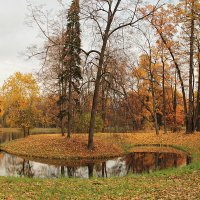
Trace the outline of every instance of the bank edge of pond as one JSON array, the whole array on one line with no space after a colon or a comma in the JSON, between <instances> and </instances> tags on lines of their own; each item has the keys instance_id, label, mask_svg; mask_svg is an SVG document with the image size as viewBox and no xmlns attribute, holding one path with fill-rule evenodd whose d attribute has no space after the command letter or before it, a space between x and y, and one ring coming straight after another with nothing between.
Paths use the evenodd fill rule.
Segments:
<instances>
[{"instance_id":1,"label":"bank edge of pond","mask_svg":"<svg viewBox=\"0 0 200 200\"><path fill-rule=\"evenodd\" d=\"M167 169L150 174L144 174L139 176L133 175L118 178L114 177L106 179L99 178L98 180L93 178L88 180L82 179L58 178L60 179L42 179L36 178L32 179L24 178L0 177L0 184L2 188L0 192L0 199L64 199L85 199L130 199L134 197L137 199L150 199L153 197L156 199L175 199L175 197L181 199L198 199L200 182L200 173L199 168L191 167L193 164L191 166L173 169Z\"/></svg>"}]
</instances>

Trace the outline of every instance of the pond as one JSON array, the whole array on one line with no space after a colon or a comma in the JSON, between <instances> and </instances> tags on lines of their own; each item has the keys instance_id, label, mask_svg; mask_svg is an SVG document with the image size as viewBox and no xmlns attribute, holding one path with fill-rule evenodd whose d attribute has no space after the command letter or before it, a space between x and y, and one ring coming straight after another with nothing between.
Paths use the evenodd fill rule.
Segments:
<instances>
[{"instance_id":1,"label":"pond","mask_svg":"<svg viewBox=\"0 0 200 200\"><path fill-rule=\"evenodd\" d=\"M145 172L150 173L156 170L159 170L167 168L178 167L186 165L191 162L191 158L184 153L155 152L139 152L131 153L127 155L120 157L104 160L75 160L71 161L63 160L48 160L42 159L24 158L9 154L4 152L0 152L0 176L30 177L51 178L68 177L79 178L102 177L111 177L116 176L120 177L132 173L136 174L140 174ZM1 137L3 135L0 135L0 141L3 142L8 141L22 136L11 135L7 134L7 136Z\"/></svg>"}]
</instances>

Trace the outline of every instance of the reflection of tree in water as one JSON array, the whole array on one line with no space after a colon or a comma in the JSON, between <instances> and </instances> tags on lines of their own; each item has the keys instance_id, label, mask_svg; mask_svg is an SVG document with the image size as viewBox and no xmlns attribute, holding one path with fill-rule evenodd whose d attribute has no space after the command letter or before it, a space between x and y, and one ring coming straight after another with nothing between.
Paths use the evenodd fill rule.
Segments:
<instances>
[{"instance_id":1,"label":"reflection of tree in water","mask_svg":"<svg viewBox=\"0 0 200 200\"><path fill-rule=\"evenodd\" d=\"M94 167L94 163L89 163L88 166L88 176L89 178L93 177Z\"/></svg>"},{"instance_id":2,"label":"reflection of tree in water","mask_svg":"<svg viewBox=\"0 0 200 200\"><path fill-rule=\"evenodd\" d=\"M106 162L102 162L102 177L107 177L107 173Z\"/></svg>"},{"instance_id":3,"label":"reflection of tree in water","mask_svg":"<svg viewBox=\"0 0 200 200\"><path fill-rule=\"evenodd\" d=\"M61 176L64 177L65 175L65 170L66 168L67 176L67 177L71 178L80 177L84 178L85 176L85 169L81 167L73 167L65 166L67 167L61 166ZM91 177L93 177L94 166L93 162L92 164L88 164L87 167L88 175L89 179Z\"/></svg>"},{"instance_id":4,"label":"reflection of tree in water","mask_svg":"<svg viewBox=\"0 0 200 200\"><path fill-rule=\"evenodd\" d=\"M81 164L77 166L77 163L73 165L68 166L60 165L55 166L55 165L44 164L39 162L35 162L24 159L11 155L4 153L0 154L0 167L1 175L14 176L38 177L45 178L70 177L89 178L95 176L95 177L100 177L123 176L128 173L135 173L150 172L156 169L162 169L170 167L174 167L187 164L192 161L187 156L183 154L167 153L149 153L141 152L139 153L133 153L126 156L111 160L105 161L100 161L89 163Z\"/></svg>"},{"instance_id":5,"label":"reflection of tree in water","mask_svg":"<svg viewBox=\"0 0 200 200\"><path fill-rule=\"evenodd\" d=\"M94 164L94 168L96 172L98 178L99 177L108 177L108 175L106 161L102 161L104 162L96 163Z\"/></svg>"},{"instance_id":6,"label":"reflection of tree in water","mask_svg":"<svg viewBox=\"0 0 200 200\"><path fill-rule=\"evenodd\" d=\"M76 168L74 167L67 167L67 174L69 178L76 177Z\"/></svg>"},{"instance_id":7,"label":"reflection of tree in water","mask_svg":"<svg viewBox=\"0 0 200 200\"><path fill-rule=\"evenodd\" d=\"M75 166L77 167L65 166L60 166L60 173L61 177L75 178L78 177L82 178L86 177L86 173L87 175L86 170L87 172L86 168L81 166L79 167Z\"/></svg>"},{"instance_id":8,"label":"reflection of tree in water","mask_svg":"<svg viewBox=\"0 0 200 200\"><path fill-rule=\"evenodd\" d=\"M103 167L106 167L106 172L107 176L111 177L112 176L122 176L126 174L124 174L125 170L125 164L124 159L120 157L121 158L119 158L109 161L106 162L106 166ZM104 171L105 173L105 170Z\"/></svg>"},{"instance_id":9,"label":"reflection of tree in water","mask_svg":"<svg viewBox=\"0 0 200 200\"><path fill-rule=\"evenodd\" d=\"M13 156L6 154L4 157L6 165L4 166L6 166L6 170L8 175L15 175L17 171L20 167L22 162L23 162L23 159L18 158L15 156Z\"/></svg>"},{"instance_id":10,"label":"reflection of tree in water","mask_svg":"<svg viewBox=\"0 0 200 200\"><path fill-rule=\"evenodd\" d=\"M33 177L34 174L33 173L31 169L33 167L31 166L29 161L18 157L7 154L4 154L3 161L4 159L4 164L7 175L11 176L16 175L24 176Z\"/></svg>"},{"instance_id":11,"label":"reflection of tree in water","mask_svg":"<svg viewBox=\"0 0 200 200\"><path fill-rule=\"evenodd\" d=\"M176 167L180 165L187 164L187 156L181 155L174 153L161 153L157 152L153 153L147 153L143 152L141 153L133 153L126 156L125 158L127 169L127 173L133 172L134 173L150 172L150 171L158 169L170 168L171 167Z\"/></svg>"},{"instance_id":12,"label":"reflection of tree in water","mask_svg":"<svg viewBox=\"0 0 200 200\"><path fill-rule=\"evenodd\" d=\"M78 177L85 178L90 178L94 176L94 172L98 173L97 174L97 175L101 173L100 177L107 177L106 162L101 163L103 164L98 163L96 164L94 163L90 163L86 164L86 167L77 167L61 166L60 169L62 178L63 176L64 178L67 173L67 177L72 178Z\"/></svg>"},{"instance_id":13,"label":"reflection of tree in water","mask_svg":"<svg viewBox=\"0 0 200 200\"><path fill-rule=\"evenodd\" d=\"M61 166L61 177L65 177L65 170L64 166Z\"/></svg>"},{"instance_id":14,"label":"reflection of tree in water","mask_svg":"<svg viewBox=\"0 0 200 200\"><path fill-rule=\"evenodd\" d=\"M32 165L31 165L29 160L25 160L25 158L22 163L22 165L21 169L18 169L18 174L21 176L30 177L30 178L34 176L34 173L32 169Z\"/></svg>"}]
</instances>

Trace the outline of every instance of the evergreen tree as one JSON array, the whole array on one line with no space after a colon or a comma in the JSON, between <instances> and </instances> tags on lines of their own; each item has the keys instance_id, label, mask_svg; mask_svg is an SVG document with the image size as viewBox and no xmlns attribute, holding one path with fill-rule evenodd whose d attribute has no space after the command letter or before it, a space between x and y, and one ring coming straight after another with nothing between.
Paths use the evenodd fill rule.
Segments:
<instances>
[{"instance_id":1,"label":"evergreen tree","mask_svg":"<svg viewBox=\"0 0 200 200\"><path fill-rule=\"evenodd\" d=\"M72 108L73 100L72 94L74 90L75 91L78 92L78 88L79 80L83 77L81 76L80 61L81 63L80 55L81 51L80 48L81 44L80 33L80 25L79 20L80 20L79 16L80 10L79 4L79 0L73 0L69 10L68 12L67 21L67 27L65 35L65 40L63 52L64 75L64 77L67 87L67 104L68 102L67 111L68 122L67 129L68 137L70 137L71 133L72 116L72 112L73 106Z\"/></svg>"}]
</instances>

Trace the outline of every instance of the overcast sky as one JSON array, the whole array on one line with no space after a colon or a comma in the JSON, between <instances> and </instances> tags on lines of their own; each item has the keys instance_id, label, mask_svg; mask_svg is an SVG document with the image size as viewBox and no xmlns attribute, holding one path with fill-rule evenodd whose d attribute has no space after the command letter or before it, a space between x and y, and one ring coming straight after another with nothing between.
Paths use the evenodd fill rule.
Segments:
<instances>
[{"instance_id":1,"label":"overcast sky","mask_svg":"<svg viewBox=\"0 0 200 200\"><path fill-rule=\"evenodd\" d=\"M21 55L22 52L25 52L26 48L32 44L42 44L42 40L39 36L39 31L36 26L33 28L28 27L26 23L25 23L28 12L27 5L27 0L5 0L0 0L0 58L0 86L3 84L4 80L14 73L18 71L25 73L30 72L38 71L40 67L38 61L34 60L26 60L26 57ZM30 2L34 5L39 5L43 4L46 5L46 9L49 10L55 11L59 9L59 5L57 0L28 0ZM64 3L70 4L71 0L63 0Z\"/></svg>"},{"instance_id":2,"label":"overcast sky","mask_svg":"<svg viewBox=\"0 0 200 200\"><path fill-rule=\"evenodd\" d=\"M37 28L31 28L26 25L25 20L28 13L27 6L27 0L0 0L1 4L0 5L0 86L3 84L4 80L17 71L24 72L30 72L39 70L39 65L37 61L32 60L26 61L26 57L19 54L25 51L28 46L35 43L41 43L41 39L39 36L39 32ZM31 0L35 5L46 4L48 9L54 9L58 8L57 0Z\"/></svg>"}]
</instances>

